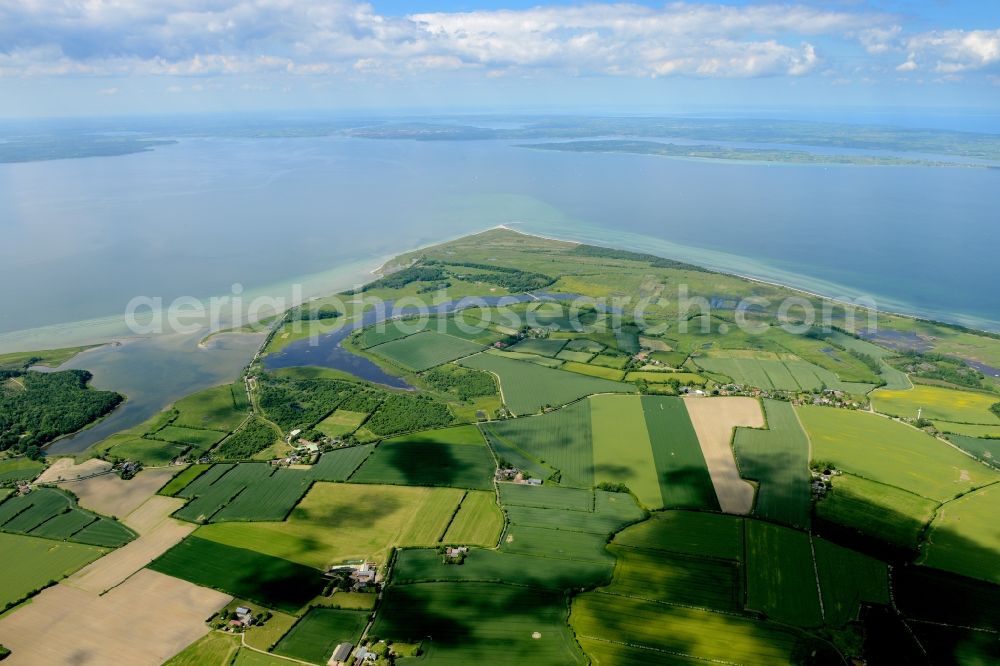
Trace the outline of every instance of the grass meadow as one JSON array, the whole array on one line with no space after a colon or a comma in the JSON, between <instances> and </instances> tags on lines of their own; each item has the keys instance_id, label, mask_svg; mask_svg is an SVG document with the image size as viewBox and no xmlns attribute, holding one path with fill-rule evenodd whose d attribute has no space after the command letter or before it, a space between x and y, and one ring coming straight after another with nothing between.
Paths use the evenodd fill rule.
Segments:
<instances>
[{"instance_id":1,"label":"grass meadow","mask_svg":"<svg viewBox=\"0 0 1000 666\"><path fill-rule=\"evenodd\" d=\"M368 351L412 371L420 372L453 360L482 351L483 346L457 337L432 331L426 331L369 348Z\"/></svg>"},{"instance_id":2,"label":"grass meadow","mask_svg":"<svg viewBox=\"0 0 1000 666\"><path fill-rule=\"evenodd\" d=\"M815 559L823 602L824 621L828 625L838 627L858 619L862 604L879 604L886 605L890 604L888 570L885 563L861 553L841 547L824 539L814 538Z\"/></svg>"},{"instance_id":3,"label":"grass meadow","mask_svg":"<svg viewBox=\"0 0 1000 666\"><path fill-rule=\"evenodd\" d=\"M848 474L833 477L833 489L815 505L816 516L826 521L851 528L867 536L904 548L915 549L925 525L932 519L937 502L897 488Z\"/></svg>"},{"instance_id":4,"label":"grass meadow","mask_svg":"<svg viewBox=\"0 0 1000 666\"><path fill-rule=\"evenodd\" d=\"M720 507L700 444L683 401L675 397L641 396L640 402L658 479L661 506L671 508L696 508L716 510Z\"/></svg>"},{"instance_id":5,"label":"grass meadow","mask_svg":"<svg viewBox=\"0 0 1000 666\"><path fill-rule=\"evenodd\" d=\"M545 405L556 406L567 404L592 393L635 393L635 387L628 384L543 367L536 364L498 356L489 352L460 360L461 365L494 373L499 377L504 402L516 414L529 414L537 412Z\"/></svg>"},{"instance_id":6,"label":"grass meadow","mask_svg":"<svg viewBox=\"0 0 1000 666\"><path fill-rule=\"evenodd\" d=\"M491 488L496 465L482 435L474 425L424 431L383 441L351 477L351 482L424 486L446 486L486 490Z\"/></svg>"},{"instance_id":7,"label":"grass meadow","mask_svg":"<svg viewBox=\"0 0 1000 666\"><path fill-rule=\"evenodd\" d=\"M454 544L463 544L486 545L495 544L498 540L504 524L502 513L496 502L496 498L493 492L483 491L469 491L465 495L458 510L441 540L445 543Z\"/></svg>"},{"instance_id":8,"label":"grass meadow","mask_svg":"<svg viewBox=\"0 0 1000 666\"><path fill-rule=\"evenodd\" d=\"M10 497L0 504L0 531L71 541L98 546L114 548L124 545L136 537L136 533L121 523L80 508L73 497L62 491L51 488L37 488L29 494Z\"/></svg>"},{"instance_id":9,"label":"grass meadow","mask_svg":"<svg viewBox=\"0 0 1000 666\"><path fill-rule=\"evenodd\" d=\"M174 408L179 414L172 425L196 429L205 429L229 432L235 429L246 416L248 408L244 386L241 381L212 388L181 399L174 404Z\"/></svg>"},{"instance_id":10,"label":"grass meadow","mask_svg":"<svg viewBox=\"0 0 1000 666\"><path fill-rule=\"evenodd\" d=\"M390 586L385 593L383 605L372 629L374 635L402 642L423 642L427 660L437 663L464 664L470 663L563 665L585 664L586 660L566 623L566 602L563 594L501 584L468 582L464 583L445 582Z\"/></svg>"},{"instance_id":11,"label":"grass meadow","mask_svg":"<svg viewBox=\"0 0 1000 666\"><path fill-rule=\"evenodd\" d=\"M0 568L3 572L4 583L0 588L0 609L15 602L36 590L47 586L50 582L59 580L104 555L107 551L99 547L69 542L60 542L28 536L0 533Z\"/></svg>"},{"instance_id":12,"label":"grass meadow","mask_svg":"<svg viewBox=\"0 0 1000 666\"><path fill-rule=\"evenodd\" d=\"M833 462L839 468L865 478L897 487L930 499L943 501L975 487L1000 478L996 472L976 463L944 443L908 425L866 412L803 405L797 412L811 442L813 460Z\"/></svg>"},{"instance_id":13,"label":"grass meadow","mask_svg":"<svg viewBox=\"0 0 1000 666\"><path fill-rule=\"evenodd\" d=\"M148 565L153 570L289 613L295 613L323 590L324 580L319 570L257 551L239 548L194 536L189 536Z\"/></svg>"},{"instance_id":14,"label":"grass meadow","mask_svg":"<svg viewBox=\"0 0 1000 666\"><path fill-rule=\"evenodd\" d=\"M765 399L763 403L768 425L768 430L738 428L734 440L734 451L741 477L759 482L753 511L755 515L801 528L808 528L811 505L809 458L809 442L790 403Z\"/></svg>"},{"instance_id":15,"label":"grass meadow","mask_svg":"<svg viewBox=\"0 0 1000 666\"><path fill-rule=\"evenodd\" d=\"M595 482L625 483L644 506L653 509L663 507L660 482L644 414L642 398L634 396L616 396L607 395L590 398L590 407L593 436L593 461Z\"/></svg>"},{"instance_id":16,"label":"grass meadow","mask_svg":"<svg viewBox=\"0 0 1000 666\"><path fill-rule=\"evenodd\" d=\"M309 610L273 648L276 654L317 664L325 664L337 645L346 641L356 645L368 621L368 612L314 607Z\"/></svg>"},{"instance_id":17,"label":"grass meadow","mask_svg":"<svg viewBox=\"0 0 1000 666\"><path fill-rule=\"evenodd\" d=\"M589 487L594 483L593 467L594 463L591 426L591 413L589 401L583 400L546 414L521 418L495 421L481 426L496 449L498 456L514 464L523 464L515 458L528 459L524 468L534 476L545 479L549 474L544 466L561 471L560 483L568 486Z\"/></svg>"},{"instance_id":18,"label":"grass meadow","mask_svg":"<svg viewBox=\"0 0 1000 666\"><path fill-rule=\"evenodd\" d=\"M810 544L810 537L807 533L756 520L749 520L746 524L746 549L747 607L763 612L769 617L795 626L810 627L820 626L823 622L817 581Z\"/></svg>"},{"instance_id":19,"label":"grass meadow","mask_svg":"<svg viewBox=\"0 0 1000 666\"><path fill-rule=\"evenodd\" d=\"M629 663L622 658L644 648L646 659L635 663L659 663L676 655L689 655L703 661L745 664L749 666L769 666L780 663L791 663L791 656L802 640L797 632L773 624L737 616L597 592L584 593L573 600L570 622L579 640L586 645L602 641L611 657L608 663Z\"/></svg>"},{"instance_id":20,"label":"grass meadow","mask_svg":"<svg viewBox=\"0 0 1000 666\"><path fill-rule=\"evenodd\" d=\"M615 545L639 549L731 560L742 560L744 519L740 517L721 514L686 511L666 511L661 513L654 513L649 520L630 527L615 536Z\"/></svg>"},{"instance_id":21,"label":"grass meadow","mask_svg":"<svg viewBox=\"0 0 1000 666\"><path fill-rule=\"evenodd\" d=\"M284 522L222 523L201 527L196 533L199 537L238 547L250 549L319 569L351 559L372 559L385 563L392 546L433 546L442 538L464 495L461 489L317 483ZM463 541L469 545L493 546L503 523L499 513L480 512L477 517L480 522L472 531L488 536L484 541L474 541L468 530Z\"/></svg>"},{"instance_id":22,"label":"grass meadow","mask_svg":"<svg viewBox=\"0 0 1000 666\"><path fill-rule=\"evenodd\" d=\"M5 483L22 480L29 480L33 479L45 469L45 465L40 461L32 460L26 457L18 457L16 458L8 458L0 460L0 483Z\"/></svg>"},{"instance_id":23,"label":"grass meadow","mask_svg":"<svg viewBox=\"0 0 1000 666\"><path fill-rule=\"evenodd\" d=\"M1000 534L996 522L996 511L1000 501L1000 486L992 485L972 492L941 507L932 523L922 550L920 562L925 565L1000 584L1000 567L996 566L1000 558Z\"/></svg>"},{"instance_id":24,"label":"grass meadow","mask_svg":"<svg viewBox=\"0 0 1000 666\"><path fill-rule=\"evenodd\" d=\"M413 583L443 581L466 582L490 582L524 586L537 589L561 591L605 584L610 581L613 568L608 561L585 559L553 559L526 554L472 548L462 565L444 564L442 555L435 549L414 549L402 549L397 555L393 571L393 583Z\"/></svg>"},{"instance_id":25,"label":"grass meadow","mask_svg":"<svg viewBox=\"0 0 1000 666\"><path fill-rule=\"evenodd\" d=\"M952 389L928 385L914 385L912 389L895 391L882 389L875 391L871 397L873 408L884 413L901 417L916 418L919 409L923 418L969 424L1000 425L1000 417L990 411L990 407L1000 401L1000 395Z\"/></svg>"}]
</instances>

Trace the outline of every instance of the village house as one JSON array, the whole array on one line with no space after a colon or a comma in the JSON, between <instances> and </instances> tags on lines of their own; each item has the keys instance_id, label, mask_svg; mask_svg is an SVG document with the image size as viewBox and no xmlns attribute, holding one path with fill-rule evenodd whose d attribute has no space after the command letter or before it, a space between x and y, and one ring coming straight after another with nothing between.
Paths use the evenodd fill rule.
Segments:
<instances>
[{"instance_id":1,"label":"village house","mask_svg":"<svg viewBox=\"0 0 1000 666\"><path fill-rule=\"evenodd\" d=\"M306 440L299 440L299 444L298 449L305 452L309 454L315 454L319 453L319 444L317 443Z\"/></svg>"},{"instance_id":2,"label":"village house","mask_svg":"<svg viewBox=\"0 0 1000 666\"><path fill-rule=\"evenodd\" d=\"M348 642L338 644L328 662L328 666L345 666L353 648L353 644Z\"/></svg>"},{"instance_id":3,"label":"village house","mask_svg":"<svg viewBox=\"0 0 1000 666\"><path fill-rule=\"evenodd\" d=\"M373 562L365 562L353 571L350 578L355 582L355 587L364 587L375 582L377 571Z\"/></svg>"},{"instance_id":4,"label":"village house","mask_svg":"<svg viewBox=\"0 0 1000 666\"><path fill-rule=\"evenodd\" d=\"M377 661L378 655L364 647L360 647L355 655L354 666L360 666L365 663Z\"/></svg>"}]
</instances>

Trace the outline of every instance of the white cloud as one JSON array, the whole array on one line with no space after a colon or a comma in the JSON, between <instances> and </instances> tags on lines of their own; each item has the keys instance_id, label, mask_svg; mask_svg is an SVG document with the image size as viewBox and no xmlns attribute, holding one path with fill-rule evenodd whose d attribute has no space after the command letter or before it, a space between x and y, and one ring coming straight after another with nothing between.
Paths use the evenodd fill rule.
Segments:
<instances>
[{"instance_id":1,"label":"white cloud","mask_svg":"<svg viewBox=\"0 0 1000 666\"><path fill-rule=\"evenodd\" d=\"M896 68L902 71L912 71L918 69L930 69L938 74L951 75L986 68L1000 63L1000 29L995 30L951 30L922 33L909 37L905 42L908 55L907 61Z\"/></svg>"},{"instance_id":2,"label":"white cloud","mask_svg":"<svg viewBox=\"0 0 1000 666\"><path fill-rule=\"evenodd\" d=\"M900 49L900 37L902 33L902 27L898 25L892 25L887 27L878 27L866 28L858 33L858 39L865 48L868 53L876 55Z\"/></svg>"},{"instance_id":3,"label":"white cloud","mask_svg":"<svg viewBox=\"0 0 1000 666\"><path fill-rule=\"evenodd\" d=\"M106 88L100 89L96 92L100 95L112 96L117 94L119 91L119 87L110 87Z\"/></svg>"},{"instance_id":4,"label":"white cloud","mask_svg":"<svg viewBox=\"0 0 1000 666\"><path fill-rule=\"evenodd\" d=\"M893 17L864 11L825 10L809 5L763 4L744 6L672 3L656 8L630 4L597 4L463 12L431 12L402 17L379 16L370 4L345 0L0 0L0 76L73 75L126 75L213 76L277 73L307 76L403 76L426 71L477 70L490 77L541 69L571 74L647 77L682 75L697 77L803 76L815 71L821 60L817 44L826 38L855 40L873 57L895 51L911 54L900 70L929 66L942 75L985 66L997 59L997 33L951 31L906 37Z\"/></svg>"}]
</instances>

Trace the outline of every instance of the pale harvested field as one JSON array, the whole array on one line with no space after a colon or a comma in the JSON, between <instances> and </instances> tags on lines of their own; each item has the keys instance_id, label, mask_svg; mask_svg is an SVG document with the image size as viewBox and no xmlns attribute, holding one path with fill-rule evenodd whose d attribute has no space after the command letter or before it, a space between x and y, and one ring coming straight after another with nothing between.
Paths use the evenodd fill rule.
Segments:
<instances>
[{"instance_id":1,"label":"pale harvested field","mask_svg":"<svg viewBox=\"0 0 1000 666\"><path fill-rule=\"evenodd\" d=\"M90 459L76 466L72 458L59 458L52 463L37 479L36 483L55 483L62 481L75 479L110 470L112 466L110 462L97 459Z\"/></svg>"},{"instance_id":2,"label":"pale harvested field","mask_svg":"<svg viewBox=\"0 0 1000 666\"><path fill-rule=\"evenodd\" d=\"M135 510L169 480L181 468L171 467L143 470L130 480L124 481L116 474L107 474L81 480L60 483L58 486L75 494L79 499L79 503L82 507L108 516L123 517Z\"/></svg>"},{"instance_id":3,"label":"pale harvested field","mask_svg":"<svg viewBox=\"0 0 1000 666\"><path fill-rule=\"evenodd\" d=\"M748 397L718 397L710 398L688 397L684 401L699 441L722 511L733 514L747 514L752 510L754 495L753 486L741 478L733 455L732 442L735 426L763 427L765 422L759 401Z\"/></svg>"},{"instance_id":4,"label":"pale harvested field","mask_svg":"<svg viewBox=\"0 0 1000 666\"><path fill-rule=\"evenodd\" d=\"M142 570L116 589L102 596L61 584L51 587L35 597L33 601L0 620L0 642L13 651L4 664L54 664L93 665L120 664L157 666L209 632L205 620L232 599L227 595L149 570Z\"/></svg>"},{"instance_id":5,"label":"pale harvested field","mask_svg":"<svg viewBox=\"0 0 1000 666\"><path fill-rule=\"evenodd\" d=\"M185 499L154 495L135 510L124 517L121 521L141 535L151 531L158 525L166 521L186 523L169 518L170 514L177 510L185 504Z\"/></svg>"},{"instance_id":6,"label":"pale harvested field","mask_svg":"<svg viewBox=\"0 0 1000 666\"><path fill-rule=\"evenodd\" d=\"M96 594L100 594L120 584L164 552L178 543L195 529L196 525L169 518L169 514L184 504L181 499L154 496L124 520L125 524L139 532L140 537L80 570L65 580L65 584Z\"/></svg>"}]
</instances>

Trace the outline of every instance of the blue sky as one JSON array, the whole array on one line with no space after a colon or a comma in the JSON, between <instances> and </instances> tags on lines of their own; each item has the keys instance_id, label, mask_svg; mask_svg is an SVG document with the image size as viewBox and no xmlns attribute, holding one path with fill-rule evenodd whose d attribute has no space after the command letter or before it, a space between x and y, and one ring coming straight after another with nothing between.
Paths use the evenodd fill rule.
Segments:
<instances>
[{"instance_id":1,"label":"blue sky","mask_svg":"<svg viewBox=\"0 0 1000 666\"><path fill-rule=\"evenodd\" d=\"M707 109L870 107L950 107L1000 110L1000 3L993 0L837 0L601 3L507 1L297 0L108 0L83 3L73 0L0 0L0 117L125 114L278 109L421 111L513 110L678 112Z\"/></svg>"}]
</instances>

